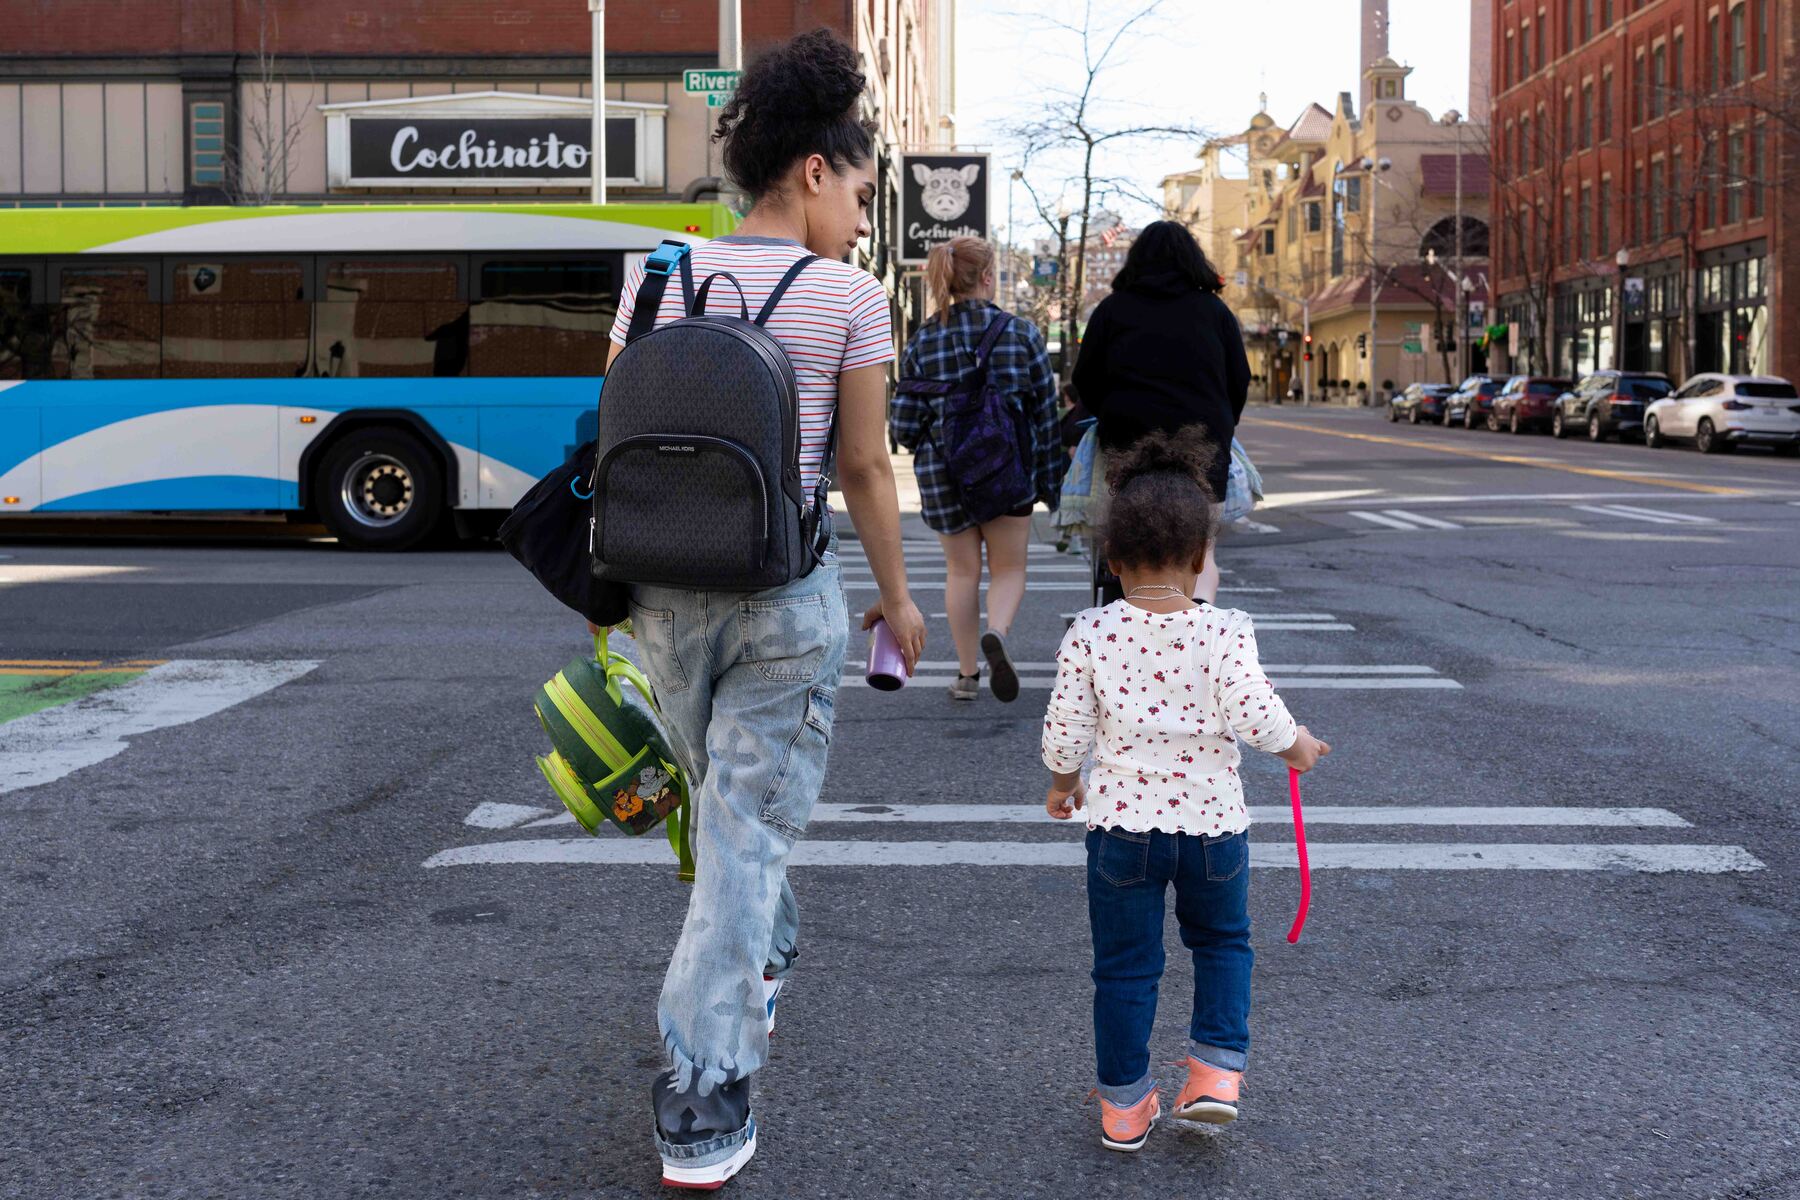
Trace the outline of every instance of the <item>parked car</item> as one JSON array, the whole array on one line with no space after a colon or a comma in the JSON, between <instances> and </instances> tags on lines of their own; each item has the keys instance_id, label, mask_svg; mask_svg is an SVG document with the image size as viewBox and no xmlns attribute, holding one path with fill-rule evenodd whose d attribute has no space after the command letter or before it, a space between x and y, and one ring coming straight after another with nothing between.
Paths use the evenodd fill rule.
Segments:
<instances>
[{"instance_id":1,"label":"parked car","mask_svg":"<svg viewBox=\"0 0 1800 1200\"><path fill-rule=\"evenodd\" d=\"M1447 384L1413 383L1388 401L1388 418L1390 422L1396 422L1404 418L1416 425L1424 421L1444 423L1445 402L1454 389Z\"/></svg>"},{"instance_id":2,"label":"parked car","mask_svg":"<svg viewBox=\"0 0 1800 1200\"><path fill-rule=\"evenodd\" d=\"M1484 422L1493 397L1506 384L1506 378L1483 374L1474 374L1465 379L1446 401L1445 424L1461 423L1470 429L1475 428L1477 421Z\"/></svg>"},{"instance_id":3,"label":"parked car","mask_svg":"<svg viewBox=\"0 0 1800 1200\"><path fill-rule=\"evenodd\" d=\"M1572 381L1563 377L1513 376L1494 398L1487 416L1487 427L1491 432L1506 428L1516 435L1533 428L1548 428L1557 397L1572 386Z\"/></svg>"},{"instance_id":4,"label":"parked car","mask_svg":"<svg viewBox=\"0 0 1800 1200\"><path fill-rule=\"evenodd\" d=\"M1561 439L1583 429L1591 441L1604 441L1609 435L1641 435L1646 406L1672 392L1673 384L1661 373L1631 372L1609 369L1588 374L1572 389L1558 397L1552 417L1552 435Z\"/></svg>"},{"instance_id":5,"label":"parked car","mask_svg":"<svg viewBox=\"0 0 1800 1200\"><path fill-rule=\"evenodd\" d=\"M1737 376L1705 372L1689 379L1679 390L1650 404L1644 419L1645 444L1656 448L1674 439L1691 440L1702 453L1718 453L1746 443L1766 445L1787 456L1800 452L1800 394L1791 382L1774 376Z\"/></svg>"}]
</instances>

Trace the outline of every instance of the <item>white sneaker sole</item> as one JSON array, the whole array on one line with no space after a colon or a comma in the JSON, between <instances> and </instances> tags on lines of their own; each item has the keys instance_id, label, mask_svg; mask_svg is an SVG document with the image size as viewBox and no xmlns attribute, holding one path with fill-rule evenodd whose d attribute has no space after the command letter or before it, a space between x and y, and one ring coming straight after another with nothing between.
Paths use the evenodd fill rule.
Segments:
<instances>
[{"instance_id":1,"label":"white sneaker sole","mask_svg":"<svg viewBox=\"0 0 1800 1200\"><path fill-rule=\"evenodd\" d=\"M700 1190L711 1190L719 1188L741 1170L753 1156L756 1148L756 1131L752 1129L750 1136L731 1158L705 1167L679 1167L664 1160L662 1182L665 1187Z\"/></svg>"},{"instance_id":2,"label":"white sneaker sole","mask_svg":"<svg viewBox=\"0 0 1800 1200\"><path fill-rule=\"evenodd\" d=\"M1230 1123L1236 1120L1239 1114L1237 1108L1231 1105L1214 1101L1202 1101L1176 1110L1174 1115L1179 1119L1206 1124L1221 1125Z\"/></svg>"}]
</instances>

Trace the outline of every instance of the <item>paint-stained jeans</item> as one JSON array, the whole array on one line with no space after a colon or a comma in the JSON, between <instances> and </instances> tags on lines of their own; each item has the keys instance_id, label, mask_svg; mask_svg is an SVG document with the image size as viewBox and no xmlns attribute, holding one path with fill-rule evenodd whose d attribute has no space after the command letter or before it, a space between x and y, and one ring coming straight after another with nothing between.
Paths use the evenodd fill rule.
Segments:
<instances>
[{"instance_id":1,"label":"paint-stained jeans","mask_svg":"<svg viewBox=\"0 0 1800 1200\"><path fill-rule=\"evenodd\" d=\"M633 585L631 614L641 657L657 692L668 732L690 775L696 877L681 935L670 964L659 1003L659 1026L671 1057L674 1091L693 1095L701 1112L719 1106L704 1102L717 1089L741 1081L764 1064L768 1051L763 976L786 973L795 958L799 911L784 871L790 851L805 829L825 775L835 699L850 631L834 539L823 564L802 580L760 593L698 591ZM700 1127L718 1135L676 1146L657 1138L663 1153L698 1165L727 1155L749 1136L749 1127L722 1130L703 1117Z\"/></svg>"}]
</instances>

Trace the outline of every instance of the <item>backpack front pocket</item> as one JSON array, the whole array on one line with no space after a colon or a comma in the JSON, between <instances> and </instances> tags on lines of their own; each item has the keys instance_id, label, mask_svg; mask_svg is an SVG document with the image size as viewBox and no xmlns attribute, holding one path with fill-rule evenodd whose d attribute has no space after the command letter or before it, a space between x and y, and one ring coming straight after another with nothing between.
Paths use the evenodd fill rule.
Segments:
<instances>
[{"instance_id":1,"label":"backpack front pocket","mask_svg":"<svg viewBox=\"0 0 1800 1200\"><path fill-rule=\"evenodd\" d=\"M770 540L770 491L759 462L745 446L728 439L701 436L645 434L626 439L609 449L599 465L596 477L594 555L617 578L682 586L728 586L765 568Z\"/></svg>"}]
</instances>

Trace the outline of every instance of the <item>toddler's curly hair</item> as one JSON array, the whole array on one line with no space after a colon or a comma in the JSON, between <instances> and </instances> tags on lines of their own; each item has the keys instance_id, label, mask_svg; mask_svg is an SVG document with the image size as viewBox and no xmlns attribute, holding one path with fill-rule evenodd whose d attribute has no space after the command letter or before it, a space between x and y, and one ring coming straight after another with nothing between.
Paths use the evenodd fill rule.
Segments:
<instances>
[{"instance_id":1,"label":"toddler's curly hair","mask_svg":"<svg viewBox=\"0 0 1800 1200\"><path fill-rule=\"evenodd\" d=\"M1212 536L1216 501L1205 482L1219 448L1196 426L1173 433L1152 433L1122 452L1108 454L1107 483L1113 494L1102 534L1102 552L1109 561L1141 569L1188 563L1201 558Z\"/></svg>"}]
</instances>

